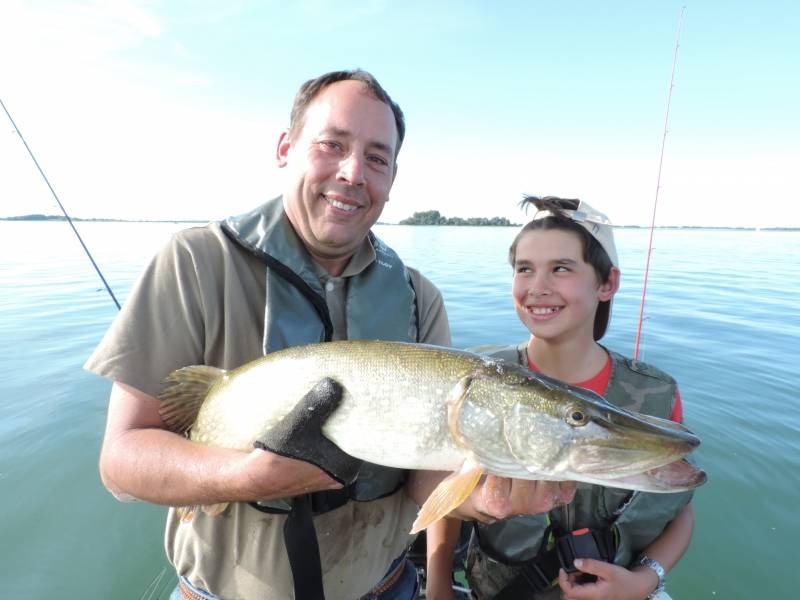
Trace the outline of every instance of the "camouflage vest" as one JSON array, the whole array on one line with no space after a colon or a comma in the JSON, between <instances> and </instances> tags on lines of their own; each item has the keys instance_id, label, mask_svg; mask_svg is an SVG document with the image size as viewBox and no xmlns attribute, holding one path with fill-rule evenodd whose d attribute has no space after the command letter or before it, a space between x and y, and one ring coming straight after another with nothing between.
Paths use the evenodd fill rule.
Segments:
<instances>
[{"instance_id":1,"label":"camouflage vest","mask_svg":"<svg viewBox=\"0 0 800 600\"><path fill-rule=\"evenodd\" d=\"M612 527L618 542L614 564L628 566L639 553L653 541L691 498L692 492L661 494L638 492L589 484L579 483L572 503L555 509L546 514L521 516L487 525L476 523L476 533L469 548L467 572L471 586L481 600L492 598L521 571L513 565L535 558L540 548L552 548L552 540L544 540L548 525L554 522L568 532L585 527L595 529ZM675 380L662 371L648 364L624 357L613 351L608 351L612 361L612 373L605 396L609 402L627 409L669 419L677 387ZM480 347L472 350L528 366L526 342L515 347ZM535 596L536 600L560 598L559 588L551 588Z\"/></svg>"},{"instance_id":2,"label":"camouflage vest","mask_svg":"<svg viewBox=\"0 0 800 600\"><path fill-rule=\"evenodd\" d=\"M282 198L278 197L248 213L226 219L221 226L230 238L263 261L267 266L264 335L264 354L300 344L330 341L333 333L324 292L310 255L287 219L283 207ZM406 268L399 256L370 232L369 236L376 253L376 260L360 273L348 278L345 307L348 339L376 339L411 342L417 341L417 317L416 297ZM316 493L311 495L315 512L325 512L339 506L347 500L370 501L392 494L401 487L405 479L405 471L364 463L355 483L342 491ZM290 499L259 503L261 508L271 512L285 512L291 509Z\"/></svg>"}]
</instances>

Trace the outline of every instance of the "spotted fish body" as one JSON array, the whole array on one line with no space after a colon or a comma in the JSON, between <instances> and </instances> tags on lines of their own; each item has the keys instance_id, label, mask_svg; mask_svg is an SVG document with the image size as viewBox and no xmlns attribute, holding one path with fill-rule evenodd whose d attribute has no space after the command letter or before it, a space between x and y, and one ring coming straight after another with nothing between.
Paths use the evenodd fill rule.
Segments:
<instances>
[{"instance_id":1,"label":"spotted fish body","mask_svg":"<svg viewBox=\"0 0 800 600\"><path fill-rule=\"evenodd\" d=\"M658 478L659 468L679 460L699 444L699 440L681 425L617 408L593 393L532 372L512 364L467 352L427 345L377 341L342 341L294 347L267 355L230 372L207 367L190 367L173 372L162 396L162 418L176 430L189 430L192 441L246 451L291 410L298 400L325 376L336 380L344 388L340 405L323 426L323 433L349 455L374 463L397 468L456 471L468 460L487 473L517 478L571 480L659 492L681 491L701 484L706 479L701 470ZM187 398L193 397L198 406L186 417Z\"/></svg>"}]
</instances>

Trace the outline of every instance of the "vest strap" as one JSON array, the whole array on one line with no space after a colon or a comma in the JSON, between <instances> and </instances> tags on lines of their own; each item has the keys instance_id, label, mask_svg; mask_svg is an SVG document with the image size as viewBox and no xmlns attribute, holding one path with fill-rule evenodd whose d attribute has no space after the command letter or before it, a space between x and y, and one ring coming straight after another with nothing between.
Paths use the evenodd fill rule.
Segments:
<instances>
[{"instance_id":1,"label":"vest strap","mask_svg":"<svg viewBox=\"0 0 800 600\"><path fill-rule=\"evenodd\" d=\"M553 549L522 565L521 572L513 579L495 596L493 600L513 600L530 596L543 591L548 588L553 580L557 577L560 565L557 554Z\"/></svg>"},{"instance_id":2,"label":"vest strap","mask_svg":"<svg viewBox=\"0 0 800 600\"><path fill-rule=\"evenodd\" d=\"M493 600L511 600L539 593L548 588L557 577L560 567L569 573L576 572L574 558L590 558L606 562L613 562L616 549L615 537L611 528L595 529L585 528L557 536L553 548L539 553L536 557L517 566L521 568L520 573L515 577L495 596Z\"/></svg>"},{"instance_id":3,"label":"vest strap","mask_svg":"<svg viewBox=\"0 0 800 600\"><path fill-rule=\"evenodd\" d=\"M284 540L292 574L294 589L294 596L296 600L325 600L322 582L322 570L318 542L313 522L309 495L295 497L292 504L292 509L284 525Z\"/></svg>"},{"instance_id":4,"label":"vest strap","mask_svg":"<svg viewBox=\"0 0 800 600\"><path fill-rule=\"evenodd\" d=\"M352 483L340 489L320 491L308 494L311 512L313 516L316 516L337 509L353 499L353 489L356 484ZM291 503L286 502L286 507L282 508L274 505L249 502L250 506L261 512L269 514L287 515L291 513Z\"/></svg>"}]
</instances>

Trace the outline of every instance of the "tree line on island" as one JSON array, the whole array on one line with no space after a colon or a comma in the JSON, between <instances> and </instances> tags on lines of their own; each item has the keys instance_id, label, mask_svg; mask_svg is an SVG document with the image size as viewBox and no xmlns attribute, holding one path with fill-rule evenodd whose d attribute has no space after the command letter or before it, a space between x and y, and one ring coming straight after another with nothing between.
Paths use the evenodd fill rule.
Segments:
<instances>
[{"instance_id":1,"label":"tree line on island","mask_svg":"<svg viewBox=\"0 0 800 600\"><path fill-rule=\"evenodd\" d=\"M471 217L466 219L459 217L445 217L436 210L415 212L411 217L404 219L399 222L400 225L442 225L465 226L520 226L511 222L505 217L494 217L490 218L480 217Z\"/></svg>"},{"instance_id":2,"label":"tree line on island","mask_svg":"<svg viewBox=\"0 0 800 600\"><path fill-rule=\"evenodd\" d=\"M135 220L129 219L101 218L92 218L70 217L69 220L76 222L80 222L125 223L129 222L140 223L204 223L208 222L207 220L187 219L173 219L151 220L139 219ZM0 217L0 221L58 221L60 222L68 220L66 216L62 215L27 214L18 216Z\"/></svg>"},{"instance_id":3,"label":"tree line on island","mask_svg":"<svg viewBox=\"0 0 800 600\"><path fill-rule=\"evenodd\" d=\"M509 226L520 227L520 224L512 223L508 219L499 217L487 218L445 218L436 210L428 211L416 212L410 217L399 222L400 225L444 225L467 226ZM698 225L660 225L655 229L701 230L730 230L776 232L793 232L800 231L800 227L741 227ZM208 220L188 219L139 220L102 218L90 218L70 217L73 222L154 223L206 223ZM67 221L66 217L62 215L27 214L16 216L0 217L0 221ZM649 229L644 225L616 225L615 228L626 229Z\"/></svg>"}]
</instances>

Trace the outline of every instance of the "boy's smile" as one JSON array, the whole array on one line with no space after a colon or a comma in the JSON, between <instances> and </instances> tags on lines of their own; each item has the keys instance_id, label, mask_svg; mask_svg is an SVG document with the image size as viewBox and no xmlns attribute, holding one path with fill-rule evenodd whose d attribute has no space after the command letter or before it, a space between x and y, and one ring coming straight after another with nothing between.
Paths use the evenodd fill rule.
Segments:
<instances>
[{"instance_id":1,"label":"boy's smile","mask_svg":"<svg viewBox=\"0 0 800 600\"><path fill-rule=\"evenodd\" d=\"M557 313L561 311L562 307L558 306L529 306L527 308L530 314L535 318L541 319L545 319L549 318L553 316Z\"/></svg>"}]
</instances>

